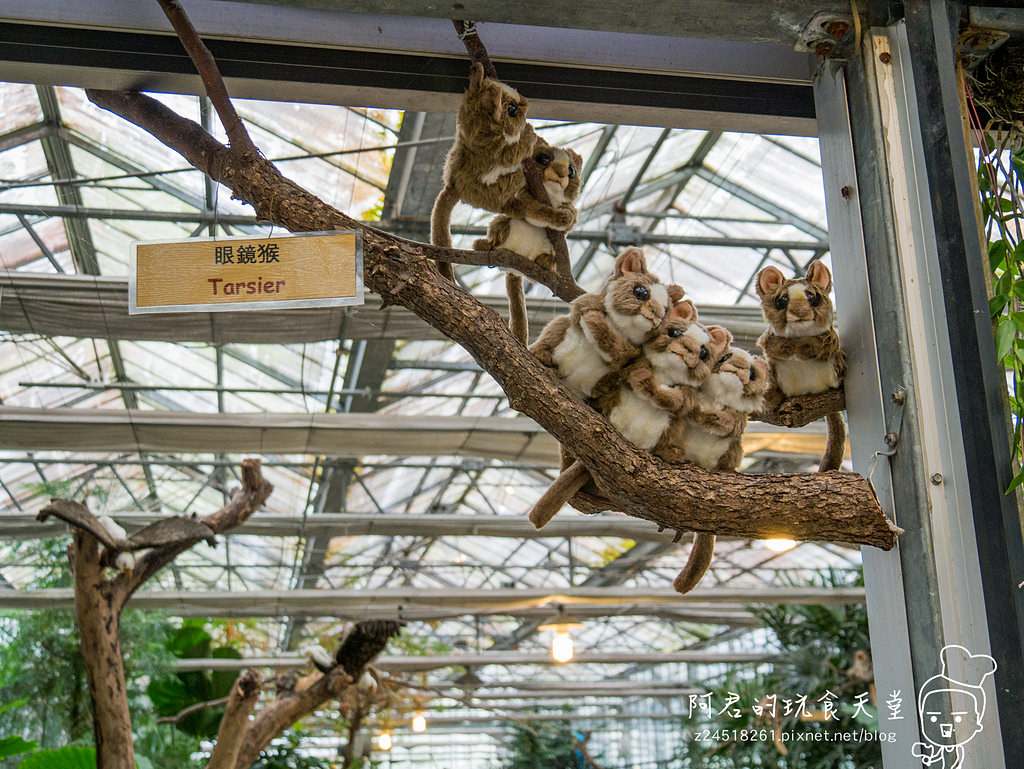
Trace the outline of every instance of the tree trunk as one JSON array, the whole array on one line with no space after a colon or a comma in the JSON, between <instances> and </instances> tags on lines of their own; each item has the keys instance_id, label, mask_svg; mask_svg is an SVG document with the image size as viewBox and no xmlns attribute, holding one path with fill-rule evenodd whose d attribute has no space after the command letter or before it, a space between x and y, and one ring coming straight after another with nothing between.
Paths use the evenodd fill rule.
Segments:
<instances>
[{"instance_id":1,"label":"tree trunk","mask_svg":"<svg viewBox=\"0 0 1024 769\"><path fill-rule=\"evenodd\" d=\"M82 530L73 529L73 542L69 549L75 584L75 612L81 639L92 705L98 769L135 769L134 751L119 633L120 603L109 582L104 579L99 563L98 542L92 535Z\"/></svg>"}]
</instances>

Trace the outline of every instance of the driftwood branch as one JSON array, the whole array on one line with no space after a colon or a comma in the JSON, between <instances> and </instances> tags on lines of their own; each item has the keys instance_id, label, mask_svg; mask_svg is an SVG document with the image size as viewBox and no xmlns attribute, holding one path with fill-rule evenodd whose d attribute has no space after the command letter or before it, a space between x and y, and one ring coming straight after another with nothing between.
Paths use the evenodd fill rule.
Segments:
<instances>
[{"instance_id":1,"label":"driftwood branch","mask_svg":"<svg viewBox=\"0 0 1024 769\"><path fill-rule=\"evenodd\" d=\"M188 159L197 158L235 197L251 204L259 217L295 232L338 229L361 229L363 234L365 283L386 302L403 305L466 349L506 392L511 407L534 419L585 465L614 509L678 530L697 530L750 538L782 536L805 540L828 540L892 548L897 531L885 520L869 482L855 473L764 475L712 473L669 465L628 443L603 417L584 404L517 342L500 318L465 291L440 278L431 261L445 261L449 250L398 238L351 219L287 179L262 157L240 158L207 135L197 144L194 138L199 127L144 96L132 93L87 91L91 100L132 120Z\"/></svg>"},{"instance_id":2,"label":"driftwood branch","mask_svg":"<svg viewBox=\"0 0 1024 769\"><path fill-rule=\"evenodd\" d=\"M117 540L113 539L96 516L83 505L73 500L65 499L52 499L49 505L37 514L37 520L43 522L52 516L64 521L71 526L88 532L101 544L108 548L124 550L128 549L128 540Z\"/></svg>"},{"instance_id":3,"label":"driftwood branch","mask_svg":"<svg viewBox=\"0 0 1024 769\"><path fill-rule=\"evenodd\" d=\"M227 699L227 705L219 727L216 742L206 769L234 769L248 727L249 719L259 698L262 687L262 678L258 671L250 668L242 672L236 680Z\"/></svg>"},{"instance_id":4,"label":"driftwood branch","mask_svg":"<svg viewBox=\"0 0 1024 769\"><path fill-rule=\"evenodd\" d=\"M190 535L166 545L152 549L139 559L132 572L119 575L117 579L121 600L126 600L146 581L179 555L201 541L208 540L212 534L218 534L233 528L246 521L265 501L273 489L272 485L261 476L259 459L244 459L241 466L243 487L233 493L228 503L218 511L199 520L203 527L194 529Z\"/></svg>"},{"instance_id":5,"label":"driftwood branch","mask_svg":"<svg viewBox=\"0 0 1024 769\"><path fill-rule=\"evenodd\" d=\"M248 725L235 764L235 769L246 769L254 763L263 749L278 735L295 722L329 700L338 698L357 680L362 671L386 646L389 640L401 630L402 623L387 621L367 621L356 624L343 639L336 654L337 666L322 675L306 689L286 694L265 706Z\"/></svg>"},{"instance_id":6,"label":"driftwood branch","mask_svg":"<svg viewBox=\"0 0 1024 769\"><path fill-rule=\"evenodd\" d=\"M484 68L485 76L497 80L498 76L496 70L476 29L475 22L466 20L452 20L456 32L464 44L469 55L472 63L480 63Z\"/></svg>"}]
</instances>

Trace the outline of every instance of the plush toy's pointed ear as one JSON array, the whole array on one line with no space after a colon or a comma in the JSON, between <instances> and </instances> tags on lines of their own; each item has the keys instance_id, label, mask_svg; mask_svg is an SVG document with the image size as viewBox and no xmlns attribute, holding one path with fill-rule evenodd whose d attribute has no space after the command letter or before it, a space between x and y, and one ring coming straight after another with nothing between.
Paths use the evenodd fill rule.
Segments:
<instances>
[{"instance_id":1,"label":"plush toy's pointed ear","mask_svg":"<svg viewBox=\"0 0 1024 769\"><path fill-rule=\"evenodd\" d=\"M712 342L716 348L723 350L729 346L733 339L732 335L726 328L719 326L707 326L706 330L710 337Z\"/></svg>"},{"instance_id":2,"label":"plush toy's pointed ear","mask_svg":"<svg viewBox=\"0 0 1024 769\"><path fill-rule=\"evenodd\" d=\"M825 292L830 291L832 286L832 276L827 266L823 263L816 260L809 265L806 277L807 280Z\"/></svg>"},{"instance_id":3,"label":"plush toy's pointed ear","mask_svg":"<svg viewBox=\"0 0 1024 769\"><path fill-rule=\"evenodd\" d=\"M646 261L642 249L635 247L631 247L622 253L616 260L614 268L614 273L615 277L620 277L624 272L643 273L647 273Z\"/></svg>"},{"instance_id":4,"label":"plush toy's pointed ear","mask_svg":"<svg viewBox=\"0 0 1024 769\"><path fill-rule=\"evenodd\" d=\"M693 323L697 318L697 311L693 303L689 300L684 300L675 303L670 313L670 317L679 318Z\"/></svg>"},{"instance_id":5,"label":"plush toy's pointed ear","mask_svg":"<svg viewBox=\"0 0 1024 769\"><path fill-rule=\"evenodd\" d=\"M685 291L684 288L676 284L672 284L668 286L668 294L671 302L674 304L682 300L685 295Z\"/></svg>"},{"instance_id":6,"label":"plush toy's pointed ear","mask_svg":"<svg viewBox=\"0 0 1024 769\"><path fill-rule=\"evenodd\" d=\"M471 90L479 88L483 83L485 79L485 71L483 66L480 62L476 62L471 65L470 72L470 80L469 87Z\"/></svg>"},{"instance_id":7,"label":"plush toy's pointed ear","mask_svg":"<svg viewBox=\"0 0 1024 769\"><path fill-rule=\"evenodd\" d=\"M774 291L784 283L784 277L781 271L777 268L773 266L768 266L761 270L757 278L756 287L759 297L763 299Z\"/></svg>"}]
</instances>

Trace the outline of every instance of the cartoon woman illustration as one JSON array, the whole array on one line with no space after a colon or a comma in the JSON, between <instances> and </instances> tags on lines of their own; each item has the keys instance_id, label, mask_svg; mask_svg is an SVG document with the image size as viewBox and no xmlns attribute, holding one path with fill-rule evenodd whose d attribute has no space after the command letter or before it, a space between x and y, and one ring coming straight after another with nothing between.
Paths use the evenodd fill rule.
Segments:
<instances>
[{"instance_id":1,"label":"cartoon woman illustration","mask_svg":"<svg viewBox=\"0 0 1024 769\"><path fill-rule=\"evenodd\" d=\"M921 758L924 766L936 769L959 769L964 763L964 745L976 736L983 728L981 720L985 709L985 696L982 686L986 678L995 672L996 661L990 655L972 655L965 647L949 644L940 653L942 672L928 679L921 688L919 695L919 711L922 734L926 742L916 742L912 749L912 755Z\"/></svg>"}]
</instances>

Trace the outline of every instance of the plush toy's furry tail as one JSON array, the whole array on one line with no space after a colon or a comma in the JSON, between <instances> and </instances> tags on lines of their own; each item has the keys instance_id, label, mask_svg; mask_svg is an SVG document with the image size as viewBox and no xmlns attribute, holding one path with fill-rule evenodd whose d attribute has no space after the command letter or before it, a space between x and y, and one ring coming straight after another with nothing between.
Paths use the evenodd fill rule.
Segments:
<instances>
[{"instance_id":1,"label":"plush toy's furry tail","mask_svg":"<svg viewBox=\"0 0 1024 769\"><path fill-rule=\"evenodd\" d=\"M693 544L687 561L683 568L673 582L673 587L678 593L683 594L687 593L697 585L707 571L712 561L716 540L715 534L695 533Z\"/></svg>"},{"instance_id":2,"label":"plush toy's furry tail","mask_svg":"<svg viewBox=\"0 0 1024 769\"><path fill-rule=\"evenodd\" d=\"M512 333L524 346L528 346L529 331L525 297L523 287L523 277L516 273L506 273L506 286L509 308L509 323Z\"/></svg>"},{"instance_id":3,"label":"plush toy's furry tail","mask_svg":"<svg viewBox=\"0 0 1024 769\"><path fill-rule=\"evenodd\" d=\"M846 433L844 421L840 412L832 412L825 417L827 429L827 439L826 448L819 467L819 472L822 472L839 469L845 455Z\"/></svg>"},{"instance_id":4,"label":"plush toy's furry tail","mask_svg":"<svg viewBox=\"0 0 1024 769\"><path fill-rule=\"evenodd\" d=\"M450 229L451 213L460 198L453 187L445 186L439 193L434 203L431 218L431 245L451 247L452 243ZM454 282L454 272L451 264L438 262L436 266L442 276Z\"/></svg>"},{"instance_id":5,"label":"plush toy's furry tail","mask_svg":"<svg viewBox=\"0 0 1024 769\"><path fill-rule=\"evenodd\" d=\"M557 513L565 503L581 489L585 486L590 479L590 474L580 462L576 461L557 478L529 512L529 519L537 529L543 528Z\"/></svg>"}]
</instances>

